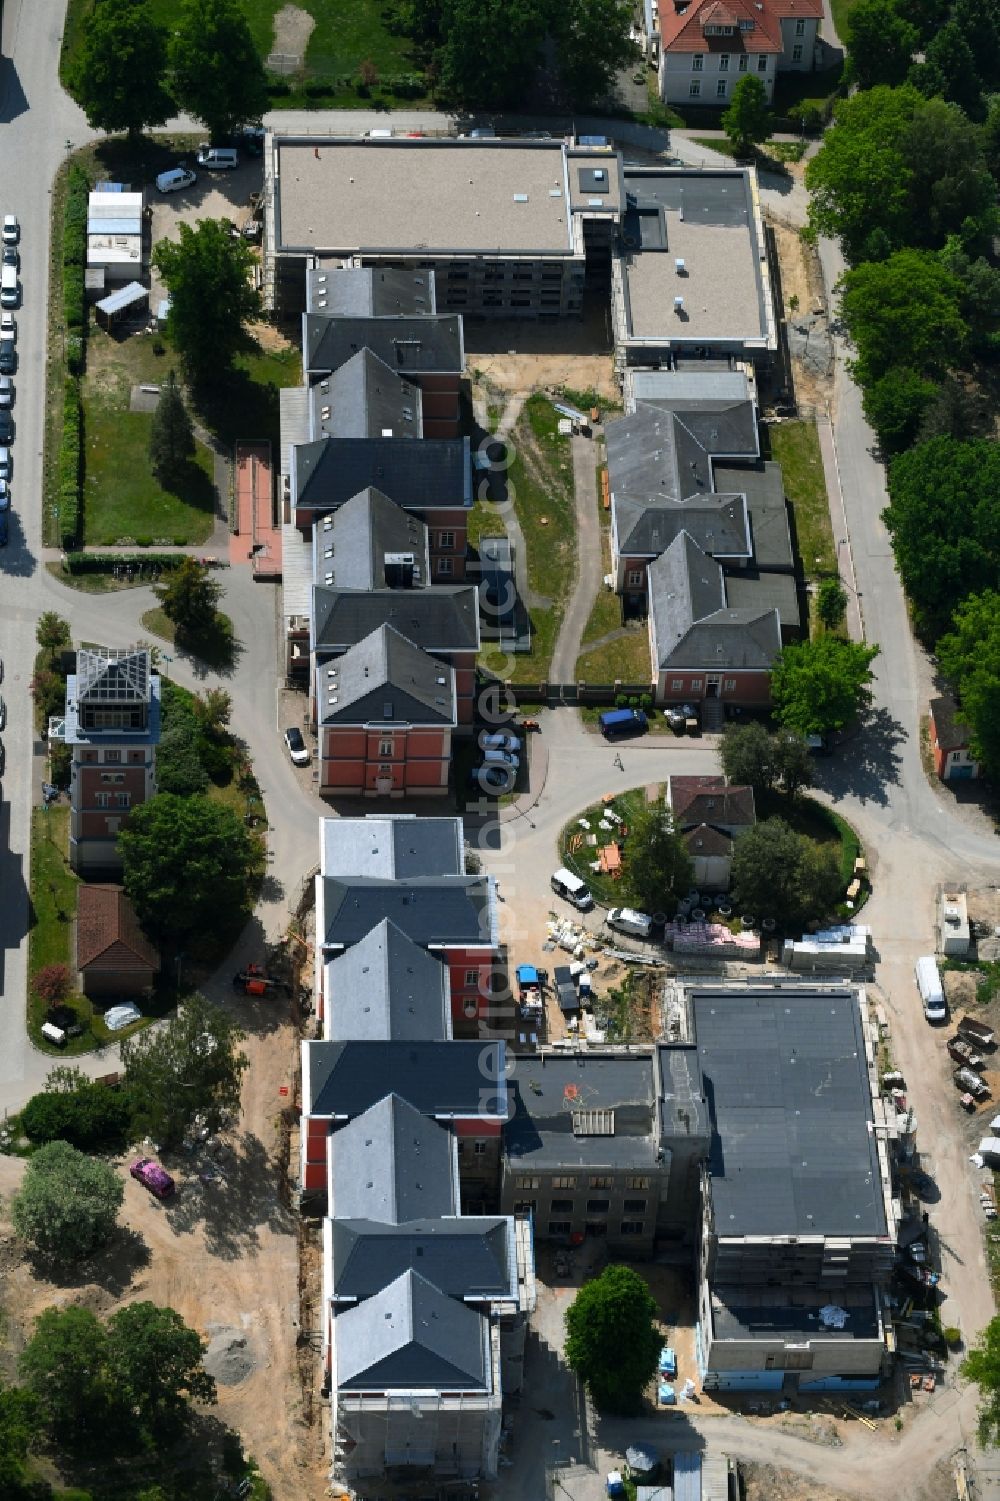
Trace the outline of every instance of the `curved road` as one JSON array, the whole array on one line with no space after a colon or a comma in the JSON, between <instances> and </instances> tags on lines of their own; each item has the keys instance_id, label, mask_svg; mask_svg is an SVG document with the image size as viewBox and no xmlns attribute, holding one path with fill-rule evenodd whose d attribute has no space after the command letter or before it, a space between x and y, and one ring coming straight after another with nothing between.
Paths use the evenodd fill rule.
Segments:
<instances>
[{"instance_id":1,"label":"curved road","mask_svg":"<svg viewBox=\"0 0 1000 1501\"><path fill-rule=\"evenodd\" d=\"M880 951L877 979L894 1020L893 1047L919 1115L921 1147L930 1151L942 1197L933 1217L944 1231L945 1317L971 1339L994 1312L981 1249L982 1229L941 1042L923 1023L912 982L912 959L932 946L935 886L944 878L984 883L1000 881L1000 850L994 838L956 817L948 801L928 783L919 760L918 722L929 692L928 666L915 650L880 513L885 498L882 470L871 456L872 438L839 355L833 417L848 519L869 636L881 644L873 721L864 735L822 767L824 793L858 826L875 864L876 893L867 911ZM85 120L55 81L65 0L6 0L0 66L0 212L15 212L22 223L24 306L19 316L14 494L16 519L0 567L0 639L8 713L0 915L0 1103L14 1108L40 1083L50 1064L26 1042L23 1023L27 923L26 866L31 793L42 768L32 761L30 678L36 618L47 607L70 616L76 639L137 640L148 590L104 598L66 590L40 566L40 510L49 217L49 185L66 149L90 137ZM550 904L549 881L558 830L573 812L610 788L660 780L671 771L708 770L715 762L710 745L647 741L621 750L622 768L570 710L546 714L547 784L532 806L516 812L486 842L484 862L502 877L508 935L536 935ZM236 568L227 575L225 604L245 649L225 685L234 697L233 729L248 742L276 828L269 835L273 883L258 915L269 936L279 931L293 887L316 860L318 799L303 794L276 735L277 646L273 594ZM830 1450L737 1419L693 1420L733 1452L785 1464L856 1496L915 1495L934 1461L966 1440L973 1422L974 1393L945 1391L930 1411L889 1445L850 1430L842 1449ZM175 660L170 672L189 687L202 683L188 662ZM820 247L829 285L839 272L836 246ZM782 193L784 213L802 208Z\"/></svg>"}]
</instances>

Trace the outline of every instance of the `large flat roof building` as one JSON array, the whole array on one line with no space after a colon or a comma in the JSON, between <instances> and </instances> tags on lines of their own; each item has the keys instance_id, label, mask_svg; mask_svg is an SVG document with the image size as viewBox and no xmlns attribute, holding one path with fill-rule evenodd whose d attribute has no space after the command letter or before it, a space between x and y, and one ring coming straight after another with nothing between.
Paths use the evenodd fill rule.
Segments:
<instances>
[{"instance_id":1,"label":"large flat roof building","mask_svg":"<svg viewBox=\"0 0 1000 1501\"><path fill-rule=\"evenodd\" d=\"M291 309L305 306L306 274L326 263L399 270L435 271L437 312L473 312L488 316L556 316L580 312L589 241L608 248L623 208L621 157L609 147L582 147L559 140L376 139L270 130L265 147L265 286L270 306Z\"/></svg>"},{"instance_id":2,"label":"large flat roof building","mask_svg":"<svg viewBox=\"0 0 1000 1501\"><path fill-rule=\"evenodd\" d=\"M777 333L756 174L754 168L692 169L627 165L623 171L625 206L612 277L612 310L618 366L670 366L679 357L736 357L767 363L777 349Z\"/></svg>"}]
</instances>

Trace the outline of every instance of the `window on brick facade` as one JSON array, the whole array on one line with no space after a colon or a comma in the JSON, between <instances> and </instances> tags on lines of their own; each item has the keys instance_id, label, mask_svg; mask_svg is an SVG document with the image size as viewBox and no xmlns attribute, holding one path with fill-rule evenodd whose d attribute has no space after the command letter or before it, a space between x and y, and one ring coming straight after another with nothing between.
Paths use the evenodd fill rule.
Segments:
<instances>
[{"instance_id":1,"label":"window on brick facade","mask_svg":"<svg viewBox=\"0 0 1000 1501\"><path fill-rule=\"evenodd\" d=\"M488 1142L484 1139L476 1139L474 1143L474 1155L486 1155Z\"/></svg>"},{"instance_id":2,"label":"window on brick facade","mask_svg":"<svg viewBox=\"0 0 1000 1501\"><path fill-rule=\"evenodd\" d=\"M478 969L467 969L465 973L465 988L474 988L478 987L479 981L479 973Z\"/></svg>"},{"instance_id":3,"label":"window on brick facade","mask_svg":"<svg viewBox=\"0 0 1000 1501\"><path fill-rule=\"evenodd\" d=\"M110 800L111 794L107 792L97 792L95 795L96 804L98 808L108 808L110 805Z\"/></svg>"},{"instance_id":4,"label":"window on brick facade","mask_svg":"<svg viewBox=\"0 0 1000 1501\"><path fill-rule=\"evenodd\" d=\"M649 1188L650 1184L649 1176L643 1175L626 1176L625 1183L626 1190L645 1190Z\"/></svg>"},{"instance_id":5,"label":"window on brick facade","mask_svg":"<svg viewBox=\"0 0 1000 1501\"><path fill-rule=\"evenodd\" d=\"M569 1235L572 1222L568 1221L549 1221L547 1229L550 1236Z\"/></svg>"},{"instance_id":6,"label":"window on brick facade","mask_svg":"<svg viewBox=\"0 0 1000 1501\"><path fill-rule=\"evenodd\" d=\"M611 1202L607 1199L588 1199L586 1208L588 1214L604 1214L609 1212Z\"/></svg>"},{"instance_id":7,"label":"window on brick facade","mask_svg":"<svg viewBox=\"0 0 1000 1501\"><path fill-rule=\"evenodd\" d=\"M643 1232L643 1225L642 1221L638 1221L622 1220L620 1226L620 1232L623 1236L628 1235L641 1235Z\"/></svg>"},{"instance_id":8,"label":"window on brick facade","mask_svg":"<svg viewBox=\"0 0 1000 1501\"><path fill-rule=\"evenodd\" d=\"M702 683L702 679L698 678L692 678L690 685L691 690L701 690L703 685Z\"/></svg>"},{"instance_id":9,"label":"window on brick facade","mask_svg":"<svg viewBox=\"0 0 1000 1501\"><path fill-rule=\"evenodd\" d=\"M394 741L387 739L379 741L379 757L392 757L394 753Z\"/></svg>"},{"instance_id":10,"label":"window on brick facade","mask_svg":"<svg viewBox=\"0 0 1000 1501\"><path fill-rule=\"evenodd\" d=\"M623 1203L623 1212L627 1214L640 1215L645 1216L647 1208L647 1201L644 1199L625 1199Z\"/></svg>"},{"instance_id":11,"label":"window on brick facade","mask_svg":"<svg viewBox=\"0 0 1000 1501\"><path fill-rule=\"evenodd\" d=\"M446 576L450 576L452 572L452 560L449 558L443 558L439 557L436 562L436 571L438 575Z\"/></svg>"},{"instance_id":12,"label":"window on brick facade","mask_svg":"<svg viewBox=\"0 0 1000 1501\"><path fill-rule=\"evenodd\" d=\"M551 1202L551 1208L553 1213L572 1213L574 1207L572 1199L553 1199Z\"/></svg>"},{"instance_id":13,"label":"window on brick facade","mask_svg":"<svg viewBox=\"0 0 1000 1501\"><path fill-rule=\"evenodd\" d=\"M577 1179L575 1175L569 1176L564 1175L560 1176L556 1175L552 1179L551 1185L553 1189L558 1189L562 1190L573 1189L577 1188Z\"/></svg>"},{"instance_id":14,"label":"window on brick facade","mask_svg":"<svg viewBox=\"0 0 1000 1501\"><path fill-rule=\"evenodd\" d=\"M735 691L737 684L735 678L728 678L724 680L724 691L729 692Z\"/></svg>"},{"instance_id":15,"label":"window on brick facade","mask_svg":"<svg viewBox=\"0 0 1000 1501\"><path fill-rule=\"evenodd\" d=\"M453 550L455 546L455 532L448 530L439 532L438 537L438 542L440 550Z\"/></svg>"},{"instance_id":16,"label":"window on brick facade","mask_svg":"<svg viewBox=\"0 0 1000 1501\"><path fill-rule=\"evenodd\" d=\"M613 1185L613 1178L609 1175L603 1176L599 1175L590 1177L588 1186L592 1189L611 1189Z\"/></svg>"},{"instance_id":17,"label":"window on brick facade","mask_svg":"<svg viewBox=\"0 0 1000 1501\"><path fill-rule=\"evenodd\" d=\"M516 1177L516 1188L530 1190L537 1190L540 1186L540 1180L537 1176L524 1175Z\"/></svg>"},{"instance_id":18,"label":"window on brick facade","mask_svg":"<svg viewBox=\"0 0 1000 1501\"><path fill-rule=\"evenodd\" d=\"M121 759L121 752L118 750L109 750L104 751L104 761L108 764L120 763Z\"/></svg>"},{"instance_id":19,"label":"window on brick facade","mask_svg":"<svg viewBox=\"0 0 1000 1501\"><path fill-rule=\"evenodd\" d=\"M124 772L101 772L100 777L102 783L108 785L121 785L124 781Z\"/></svg>"},{"instance_id":20,"label":"window on brick facade","mask_svg":"<svg viewBox=\"0 0 1000 1501\"><path fill-rule=\"evenodd\" d=\"M643 581L643 570L639 568L627 570L626 581L630 587L640 586Z\"/></svg>"},{"instance_id":21,"label":"window on brick facade","mask_svg":"<svg viewBox=\"0 0 1000 1501\"><path fill-rule=\"evenodd\" d=\"M126 809L130 808L130 793L126 792L120 792L116 794L116 804L119 808Z\"/></svg>"}]
</instances>

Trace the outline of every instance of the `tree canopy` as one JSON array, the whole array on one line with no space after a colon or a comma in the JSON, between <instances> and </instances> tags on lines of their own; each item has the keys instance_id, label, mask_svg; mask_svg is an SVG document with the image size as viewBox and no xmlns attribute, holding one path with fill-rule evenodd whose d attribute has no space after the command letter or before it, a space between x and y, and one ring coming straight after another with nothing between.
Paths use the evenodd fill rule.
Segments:
<instances>
[{"instance_id":1,"label":"tree canopy","mask_svg":"<svg viewBox=\"0 0 1000 1501\"><path fill-rule=\"evenodd\" d=\"M803 736L843 729L856 719L861 708L868 702L873 663L879 647L850 642L832 635L824 635L815 640L794 643L782 649L772 671L772 700L776 715L782 724Z\"/></svg>"},{"instance_id":2,"label":"tree canopy","mask_svg":"<svg viewBox=\"0 0 1000 1501\"><path fill-rule=\"evenodd\" d=\"M973 52L960 26L950 19L935 34L926 47L922 60L910 69L910 78L914 85L930 98L939 97L960 107L971 120L982 120L985 114L982 85Z\"/></svg>"},{"instance_id":3,"label":"tree canopy","mask_svg":"<svg viewBox=\"0 0 1000 1501\"><path fill-rule=\"evenodd\" d=\"M27 1467L25 1461L38 1439L38 1404L32 1394L25 1389L0 1387L0 1493L12 1501L31 1501L34 1492L27 1487Z\"/></svg>"},{"instance_id":4,"label":"tree canopy","mask_svg":"<svg viewBox=\"0 0 1000 1501\"><path fill-rule=\"evenodd\" d=\"M891 536L899 573L920 625L933 636L945 629L956 606L967 595L994 587L1000 570L1000 535L997 524L997 496L1000 492L1000 448L989 440L962 441L938 436L896 457L889 469L890 504L882 514Z\"/></svg>"},{"instance_id":5,"label":"tree canopy","mask_svg":"<svg viewBox=\"0 0 1000 1501\"><path fill-rule=\"evenodd\" d=\"M932 253L905 248L882 262L863 262L845 274L841 283L840 312L856 351L850 368L865 387L899 365L928 375L939 374L959 360L968 339L969 328L960 310L962 286Z\"/></svg>"},{"instance_id":6,"label":"tree canopy","mask_svg":"<svg viewBox=\"0 0 1000 1501\"><path fill-rule=\"evenodd\" d=\"M39 1148L28 1161L21 1186L12 1201L12 1219L16 1233L43 1254L68 1262L85 1256L108 1239L114 1229L123 1198L123 1182L115 1170L102 1161L89 1158L65 1141L55 1140Z\"/></svg>"},{"instance_id":7,"label":"tree canopy","mask_svg":"<svg viewBox=\"0 0 1000 1501\"><path fill-rule=\"evenodd\" d=\"M115 1400L146 1433L168 1436L176 1433L186 1416L188 1399L215 1402L215 1382L202 1366L204 1343L196 1331L188 1326L175 1310L145 1301L122 1306L111 1318L107 1326L106 1361L112 1380Z\"/></svg>"},{"instance_id":8,"label":"tree canopy","mask_svg":"<svg viewBox=\"0 0 1000 1501\"><path fill-rule=\"evenodd\" d=\"M638 52L630 37L632 6L629 0L571 0L550 7L548 26L552 41L562 97L568 105L584 106L602 102L611 95L617 73L637 60Z\"/></svg>"},{"instance_id":9,"label":"tree canopy","mask_svg":"<svg viewBox=\"0 0 1000 1501\"><path fill-rule=\"evenodd\" d=\"M234 0L181 0L173 31L170 50L174 92L180 107L204 122L213 140L221 140L238 126L259 120L268 106L267 77L241 6Z\"/></svg>"},{"instance_id":10,"label":"tree canopy","mask_svg":"<svg viewBox=\"0 0 1000 1501\"><path fill-rule=\"evenodd\" d=\"M238 1112L242 1077L249 1061L238 1046L244 1035L225 1012L198 994L189 997L167 1025L126 1038L121 1045L126 1082L134 1101L134 1125L160 1143L174 1145L180 1142L198 1115L212 1131L219 1128L225 1117Z\"/></svg>"},{"instance_id":11,"label":"tree canopy","mask_svg":"<svg viewBox=\"0 0 1000 1501\"><path fill-rule=\"evenodd\" d=\"M222 587L205 566L192 557L187 557L175 568L171 569L154 589L164 612L173 623L179 637L193 642L213 631Z\"/></svg>"},{"instance_id":12,"label":"tree canopy","mask_svg":"<svg viewBox=\"0 0 1000 1501\"><path fill-rule=\"evenodd\" d=\"M643 1390L656 1372L662 1341L655 1324L656 1304L642 1278L630 1268L612 1263L598 1277L584 1284L565 1316L567 1335L564 1354L570 1367L587 1386L596 1407L603 1411L628 1415L639 1409Z\"/></svg>"},{"instance_id":13,"label":"tree canopy","mask_svg":"<svg viewBox=\"0 0 1000 1501\"><path fill-rule=\"evenodd\" d=\"M693 867L680 833L674 827L671 814L662 805L651 805L639 812L632 820L626 848L625 869L625 886L629 898L637 907L651 913L660 911L691 887Z\"/></svg>"},{"instance_id":14,"label":"tree canopy","mask_svg":"<svg viewBox=\"0 0 1000 1501\"><path fill-rule=\"evenodd\" d=\"M989 1322L963 1360L960 1369L962 1377L978 1384L980 1397L977 1431L980 1444L985 1448L1000 1447L1000 1315Z\"/></svg>"},{"instance_id":15,"label":"tree canopy","mask_svg":"<svg viewBox=\"0 0 1000 1501\"><path fill-rule=\"evenodd\" d=\"M39 1143L63 1139L84 1152L103 1147L120 1147L126 1138L131 1118L128 1092L91 1081L76 1067L60 1067L50 1071L44 1091L31 1097L20 1113L21 1128L30 1141Z\"/></svg>"},{"instance_id":16,"label":"tree canopy","mask_svg":"<svg viewBox=\"0 0 1000 1501\"><path fill-rule=\"evenodd\" d=\"M967 598L956 611L952 629L938 641L937 651L939 666L946 677L955 686L961 702L961 714L971 730L971 750L993 775L1000 773L1000 592L986 590Z\"/></svg>"},{"instance_id":17,"label":"tree canopy","mask_svg":"<svg viewBox=\"0 0 1000 1501\"><path fill-rule=\"evenodd\" d=\"M196 450L192 423L176 380L175 373L171 370L163 387L151 423L149 446L150 465L156 479L164 489L175 491L180 488L186 475L188 463Z\"/></svg>"},{"instance_id":18,"label":"tree canopy","mask_svg":"<svg viewBox=\"0 0 1000 1501\"><path fill-rule=\"evenodd\" d=\"M167 32L154 21L146 0L103 0L89 12L70 85L92 128L108 133L123 131L135 135L148 126L162 125L175 111L175 104L163 84L167 61Z\"/></svg>"},{"instance_id":19,"label":"tree canopy","mask_svg":"<svg viewBox=\"0 0 1000 1501\"><path fill-rule=\"evenodd\" d=\"M879 84L893 86L902 84L905 80L919 42L918 30L901 15L892 0L857 0L848 13L846 33L846 46L850 78L863 90Z\"/></svg>"},{"instance_id":20,"label":"tree canopy","mask_svg":"<svg viewBox=\"0 0 1000 1501\"><path fill-rule=\"evenodd\" d=\"M842 624L846 616L847 596L839 577L828 577L823 580L817 593L816 604L817 618L827 630L834 630Z\"/></svg>"},{"instance_id":21,"label":"tree canopy","mask_svg":"<svg viewBox=\"0 0 1000 1501\"><path fill-rule=\"evenodd\" d=\"M246 325L261 315L261 298L252 283L253 251L244 238L231 236L228 225L220 220L199 220L194 228L181 222L178 241L162 240L155 246L152 259L171 296L167 326L169 337L180 354L193 385L200 387L227 374L236 355L249 347Z\"/></svg>"},{"instance_id":22,"label":"tree canopy","mask_svg":"<svg viewBox=\"0 0 1000 1501\"><path fill-rule=\"evenodd\" d=\"M250 906L259 860L259 846L233 809L206 796L183 797L162 792L133 811L118 840L124 863L123 883L144 927L156 938L180 945L228 927Z\"/></svg>"},{"instance_id":23,"label":"tree canopy","mask_svg":"<svg viewBox=\"0 0 1000 1501\"><path fill-rule=\"evenodd\" d=\"M733 91L731 102L722 117L722 125L737 154L741 156L749 156L754 146L767 140L772 132L773 120L768 104L766 91L763 83L756 75L748 74L739 80Z\"/></svg>"},{"instance_id":24,"label":"tree canopy","mask_svg":"<svg viewBox=\"0 0 1000 1501\"><path fill-rule=\"evenodd\" d=\"M759 721L751 720L741 724L731 724L727 726L720 745L720 760L723 771L731 785L750 785L758 796L768 793L779 783L787 796L794 796L802 787L810 785L813 779L812 759L803 738L793 731L783 729L771 735Z\"/></svg>"},{"instance_id":25,"label":"tree canopy","mask_svg":"<svg viewBox=\"0 0 1000 1501\"><path fill-rule=\"evenodd\" d=\"M939 388L935 382L909 368L894 366L863 389L863 407L866 418L877 434L883 454L890 456L907 448L915 441L927 411L934 402Z\"/></svg>"},{"instance_id":26,"label":"tree canopy","mask_svg":"<svg viewBox=\"0 0 1000 1501\"><path fill-rule=\"evenodd\" d=\"M831 846L820 844L796 832L781 818L771 818L758 823L735 840L731 871L731 892L741 911L760 919L771 918L785 932L800 930L810 922L825 920L834 909L843 891L838 859Z\"/></svg>"},{"instance_id":27,"label":"tree canopy","mask_svg":"<svg viewBox=\"0 0 1000 1501\"><path fill-rule=\"evenodd\" d=\"M840 101L819 153L806 165L806 183L810 190L809 220L813 230L839 239L848 263L881 259L906 246L940 249L949 234L958 234L969 249L987 249L997 223L996 195L987 160L985 136L956 106L939 99L926 99L911 84L896 88L880 85Z\"/></svg>"}]
</instances>

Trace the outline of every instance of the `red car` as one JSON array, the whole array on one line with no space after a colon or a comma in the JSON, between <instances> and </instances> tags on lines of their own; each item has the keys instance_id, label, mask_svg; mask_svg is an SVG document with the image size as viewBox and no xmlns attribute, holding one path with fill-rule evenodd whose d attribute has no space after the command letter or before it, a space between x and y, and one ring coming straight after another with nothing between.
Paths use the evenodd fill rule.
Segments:
<instances>
[{"instance_id":1,"label":"red car","mask_svg":"<svg viewBox=\"0 0 1000 1501\"><path fill-rule=\"evenodd\" d=\"M158 1163L148 1158L142 1158L131 1164L129 1171L132 1176L143 1184L156 1196L161 1199L169 1197L175 1190L175 1181Z\"/></svg>"}]
</instances>

